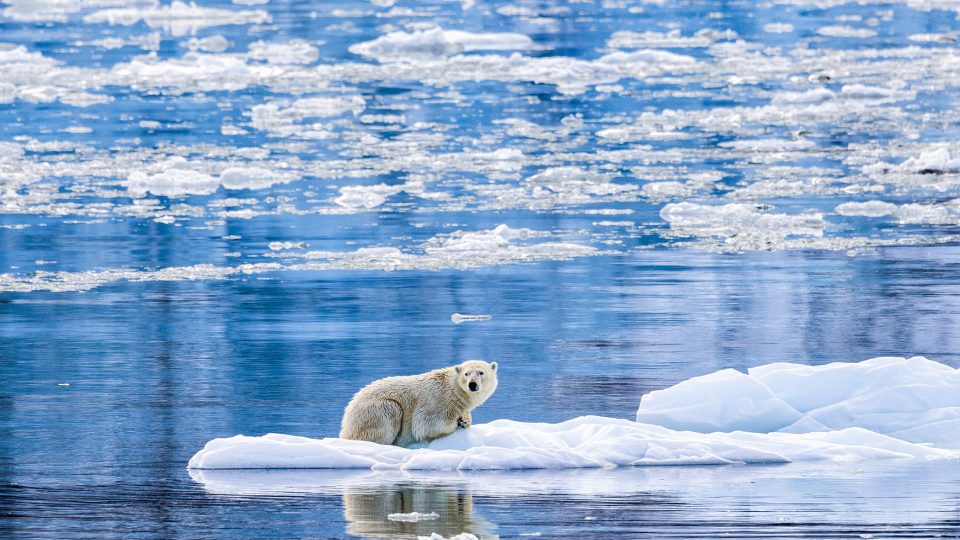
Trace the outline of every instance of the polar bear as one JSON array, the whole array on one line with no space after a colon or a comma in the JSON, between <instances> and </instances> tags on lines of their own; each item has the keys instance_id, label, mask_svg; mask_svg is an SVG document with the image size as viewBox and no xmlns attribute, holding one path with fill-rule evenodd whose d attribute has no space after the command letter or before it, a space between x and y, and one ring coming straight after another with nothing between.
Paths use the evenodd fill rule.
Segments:
<instances>
[{"instance_id":1,"label":"polar bear","mask_svg":"<svg viewBox=\"0 0 960 540\"><path fill-rule=\"evenodd\" d=\"M497 387L497 363L478 360L469 360L459 365L435 370L421 375L388 377L371 383L356 393L345 409L340 438L404 446L423 441L428 442L451 434L459 427L468 428L472 422L470 411L485 402Z\"/></svg>"}]
</instances>

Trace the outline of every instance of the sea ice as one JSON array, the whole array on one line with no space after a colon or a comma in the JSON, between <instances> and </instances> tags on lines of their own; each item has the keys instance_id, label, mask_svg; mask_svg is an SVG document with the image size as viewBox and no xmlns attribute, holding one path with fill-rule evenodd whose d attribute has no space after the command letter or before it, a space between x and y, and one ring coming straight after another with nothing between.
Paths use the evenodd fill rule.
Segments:
<instances>
[{"instance_id":1,"label":"sea ice","mask_svg":"<svg viewBox=\"0 0 960 540\"><path fill-rule=\"evenodd\" d=\"M176 36L182 36L212 26L243 24L258 24L270 22L271 18L268 13L262 10L233 10L200 6L193 2L187 3L180 0L174 0L171 4L112 8L96 11L83 17L84 22L92 24L103 23L128 26L135 24L141 20L152 28L161 28Z\"/></svg>"},{"instance_id":2,"label":"sea ice","mask_svg":"<svg viewBox=\"0 0 960 540\"><path fill-rule=\"evenodd\" d=\"M912 443L932 444L939 448L960 449L960 371L921 357L910 358L880 357L858 363L835 363L819 366L779 363L752 368L745 374L732 370L726 370L685 381L675 386L643 395L636 421L653 423L674 429L686 429L705 433L713 431L784 432L798 433L815 432L833 433L847 429L865 429Z\"/></svg>"},{"instance_id":3,"label":"sea ice","mask_svg":"<svg viewBox=\"0 0 960 540\"><path fill-rule=\"evenodd\" d=\"M455 55L464 52L483 50L524 50L533 48L533 42L527 35L515 33L474 33L457 30L448 30L438 27L432 29L413 32L392 32L370 41L355 44L349 47L350 52L383 62L392 61L408 61Z\"/></svg>"},{"instance_id":4,"label":"sea ice","mask_svg":"<svg viewBox=\"0 0 960 540\"><path fill-rule=\"evenodd\" d=\"M635 421L586 415L556 424L500 420L476 425L414 449L332 438L320 439L275 434L253 437L239 435L211 440L189 460L190 469L261 469L306 468L392 470L454 470L592 468L645 465L693 465L744 463L783 463L795 461L846 461L887 458L943 459L960 457L960 370L919 357L909 358L877 358L858 363L836 363L820 366L777 363L751 368L747 374L727 369L644 395Z\"/></svg>"},{"instance_id":5,"label":"sea ice","mask_svg":"<svg viewBox=\"0 0 960 540\"><path fill-rule=\"evenodd\" d=\"M465 322L484 321L491 320L493 316L487 315L468 315L457 313L451 314L451 321L455 324L460 324Z\"/></svg>"},{"instance_id":6,"label":"sea ice","mask_svg":"<svg viewBox=\"0 0 960 540\"><path fill-rule=\"evenodd\" d=\"M720 241L708 245L722 251L731 251L766 249L778 249L780 243L793 236L822 236L826 223L821 213L815 213L791 215L765 212L769 207L754 204L736 203L721 205L703 205L686 202L666 204L660 211L661 217L669 223L673 234Z\"/></svg>"}]
</instances>

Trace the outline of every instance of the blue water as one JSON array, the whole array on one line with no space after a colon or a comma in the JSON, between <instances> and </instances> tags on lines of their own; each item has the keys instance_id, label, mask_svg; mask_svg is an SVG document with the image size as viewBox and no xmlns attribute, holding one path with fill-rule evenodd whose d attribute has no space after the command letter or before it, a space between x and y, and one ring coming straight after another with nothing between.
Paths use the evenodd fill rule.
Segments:
<instances>
[{"instance_id":1,"label":"blue water","mask_svg":"<svg viewBox=\"0 0 960 540\"><path fill-rule=\"evenodd\" d=\"M960 247L958 243L960 176L952 169L870 174L869 165L900 162L943 147L959 159L956 73L957 12L917 4L769 5L750 2L609 3L523 2L519 13L504 2L399 2L392 8L361 2L202 3L254 17L238 24L220 24L223 14L168 23L158 16L123 26L88 18L111 6L6 2L0 15L0 98L0 537L182 538L397 538L471 532L485 539L538 533L547 538L960 536L960 467L955 463L885 463L382 476L359 473L228 473L201 482L184 468L189 457L213 437L274 432L319 437L336 435L343 407L356 390L377 377L422 372L470 358L497 360L502 367L498 391L473 417L477 423L499 418L554 422L585 414L632 418L643 393L720 369L783 361L813 364L915 354L960 367ZM459 76L456 51L397 61L359 57L347 48L395 31L411 32L434 24L453 31L522 33L536 44L523 57L559 61L510 72L509 50L462 51L489 64ZM619 76L602 59L617 31L660 33L660 50L693 58L697 68L633 59ZM700 228L668 219L660 210L683 203L737 210ZM217 186L219 173L236 165L291 175L243 190ZM299 63L250 53L260 40L279 44L301 39L316 52ZM477 251L448 249L466 234L488 235L500 224L530 233ZM783 96L823 88L835 93L832 102L780 116ZM296 99L358 97L361 110L296 112ZM874 217L837 211L838 204L884 201L899 208ZM163 189L166 170L191 170L214 183ZM443 508L440 520L415 524L389 522L386 514ZM279 123L255 123L253 110L271 103L293 110ZM736 32L689 47L677 41L705 28ZM886 98L843 98L843 85L882 88ZM225 37L226 49L190 52L190 38ZM867 38L819 35L829 25L876 32ZM641 125L645 131L626 140L599 136L601 130ZM528 179L559 166L580 168L555 182ZM741 108L744 122L697 119ZM487 321L452 324L453 313L491 315ZM365 185L368 205L337 198ZM654 182L678 182L661 197L643 189ZM500 160L475 156L506 149L523 152ZM137 171L153 177L146 192L135 188ZM569 92L555 83L569 74L581 86ZM763 30L767 23L791 23L783 34ZM689 111L684 120L671 119L666 110ZM364 256L366 247L400 250Z\"/></svg>"}]
</instances>

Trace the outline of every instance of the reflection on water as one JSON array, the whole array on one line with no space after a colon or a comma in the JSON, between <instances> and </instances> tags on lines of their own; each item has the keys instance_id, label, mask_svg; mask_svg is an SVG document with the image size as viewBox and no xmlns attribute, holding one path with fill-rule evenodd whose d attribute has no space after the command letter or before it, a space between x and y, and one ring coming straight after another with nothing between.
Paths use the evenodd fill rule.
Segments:
<instances>
[{"instance_id":1,"label":"reflection on water","mask_svg":"<svg viewBox=\"0 0 960 540\"><path fill-rule=\"evenodd\" d=\"M482 539L496 540L499 536L490 532L494 526L474 515L474 505L471 493L454 487L438 485L404 484L372 490L345 489L343 493L344 515L347 521L346 532L358 536L376 538L414 538L435 532L447 537L467 531ZM387 520L388 515L398 513L408 514L413 512L436 513L443 519L410 522Z\"/></svg>"},{"instance_id":2,"label":"reflection on water","mask_svg":"<svg viewBox=\"0 0 960 540\"><path fill-rule=\"evenodd\" d=\"M823 463L764 466L647 467L609 470L503 471L462 473L382 471L190 471L190 475L210 497L237 500L285 500L290 507L320 498L341 496L348 534L364 537L403 538L438 532L445 535L469 531L484 539L537 533L550 538L648 534L653 536L706 537L856 537L860 535L927 537L951 537L960 534L960 466L955 462L916 463L899 459L865 464ZM388 521L388 513L433 512L439 515L437 520L402 524Z\"/></svg>"}]
</instances>

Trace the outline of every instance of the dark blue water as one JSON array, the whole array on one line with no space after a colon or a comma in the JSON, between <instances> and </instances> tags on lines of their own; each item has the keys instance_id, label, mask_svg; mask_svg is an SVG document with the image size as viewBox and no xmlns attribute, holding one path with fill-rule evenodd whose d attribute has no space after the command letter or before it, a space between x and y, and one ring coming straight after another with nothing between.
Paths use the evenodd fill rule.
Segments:
<instances>
[{"instance_id":1,"label":"dark blue water","mask_svg":"<svg viewBox=\"0 0 960 540\"><path fill-rule=\"evenodd\" d=\"M187 472L188 458L213 437L274 432L319 437L336 435L344 405L358 388L382 376L417 373L476 357L501 362L500 387L473 418L555 422L589 414L632 419L642 394L715 370L783 361L814 364L916 354L960 367L960 252L958 248L960 165L897 165L942 150L959 159L957 106L957 11L919 3L814 5L713 2L503 3L399 2L391 8L363 2L202 3L222 11L169 15L145 2L111 25L107 2L50 4L7 1L0 10L0 221L0 537L113 538L398 538L467 532L486 538L539 534L546 538L681 537L960 537L960 466L954 461L416 475L327 472ZM371 59L348 51L350 45L434 26L477 33L510 32L530 36L533 46L522 50L468 50L450 40ZM440 520L409 524L388 521L386 514L434 509ZM849 202L888 202L879 214L837 208ZM453 324L453 313L491 315L491 320ZM247 183L231 184L225 169L251 170ZM286 47L279 53L259 53L258 40ZM620 52L649 51L618 64ZM795 97L825 88L828 98ZM680 219L668 210L697 205Z\"/></svg>"}]
</instances>

